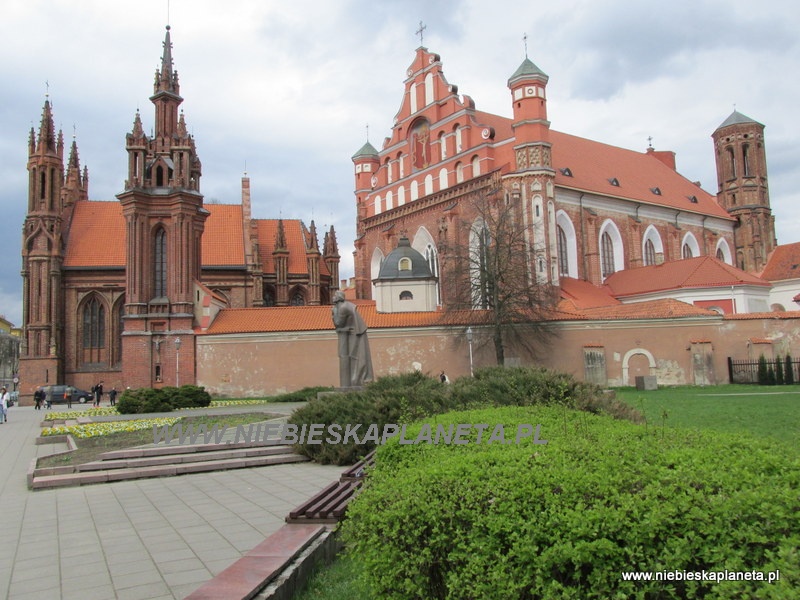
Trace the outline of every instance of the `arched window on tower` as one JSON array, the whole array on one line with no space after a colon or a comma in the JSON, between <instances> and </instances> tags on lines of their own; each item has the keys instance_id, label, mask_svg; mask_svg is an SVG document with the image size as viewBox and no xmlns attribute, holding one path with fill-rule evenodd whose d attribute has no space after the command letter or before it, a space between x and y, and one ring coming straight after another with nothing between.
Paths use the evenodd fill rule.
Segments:
<instances>
[{"instance_id":1,"label":"arched window on tower","mask_svg":"<svg viewBox=\"0 0 800 600\"><path fill-rule=\"evenodd\" d=\"M749 144L744 144L742 148L743 156L743 165L742 165L744 177L751 177L752 173L750 162L750 148Z\"/></svg>"},{"instance_id":2,"label":"arched window on tower","mask_svg":"<svg viewBox=\"0 0 800 600\"><path fill-rule=\"evenodd\" d=\"M165 298L167 295L167 252L166 233L163 228L158 228L154 236L153 259L153 298Z\"/></svg>"},{"instance_id":3,"label":"arched window on tower","mask_svg":"<svg viewBox=\"0 0 800 600\"><path fill-rule=\"evenodd\" d=\"M684 259L693 258L693 255L691 247L687 244L685 243L682 248L682 258Z\"/></svg>"},{"instance_id":4,"label":"arched window on tower","mask_svg":"<svg viewBox=\"0 0 800 600\"><path fill-rule=\"evenodd\" d=\"M95 296L84 304L82 312L82 346L83 350L82 363L87 364L94 364L102 362L102 351L105 347L105 309L100 300Z\"/></svg>"},{"instance_id":5,"label":"arched window on tower","mask_svg":"<svg viewBox=\"0 0 800 600\"><path fill-rule=\"evenodd\" d=\"M729 170L729 180L735 179L737 176L736 160L734 150L732 147L728 147L726 150L728 156Z\"/></svg>"}]
</instances>

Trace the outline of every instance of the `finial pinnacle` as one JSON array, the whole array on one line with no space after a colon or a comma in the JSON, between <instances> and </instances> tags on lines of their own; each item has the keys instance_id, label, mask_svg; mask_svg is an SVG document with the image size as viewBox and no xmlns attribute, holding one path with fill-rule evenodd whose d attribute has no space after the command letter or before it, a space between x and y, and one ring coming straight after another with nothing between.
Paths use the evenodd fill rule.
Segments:
<instances>
[{"instance_id":1,"label":"finial pinnacle","mask_svg":"<svg viewBox=\"0 0 800 600\"><path fill-rule=\"evenodd\" d=\"M653 140L652 136L648 136L648 148L653 148L652 144L652 140Z\"/></svg>"},{"instance_id":2,"label":"finial pinnacle","mask_svg":"<svg viewBox=\"0 0 800 600\"><path fill-rule=\"evenodd\" d=\"M525 56L526 60L528 57L527 38L527 33L524 33L523 38Z\"/></svg>"}]
</instances>

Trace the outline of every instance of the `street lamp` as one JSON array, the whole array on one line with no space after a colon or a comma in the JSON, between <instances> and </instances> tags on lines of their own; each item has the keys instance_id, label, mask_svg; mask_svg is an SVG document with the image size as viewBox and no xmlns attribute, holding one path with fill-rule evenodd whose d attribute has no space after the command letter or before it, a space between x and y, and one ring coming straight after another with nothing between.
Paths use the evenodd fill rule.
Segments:
<instances>
[{"instance_id":1,"label":"street lamp","mask_svg":"<svg viewBox=\"0 0 800 600\"><path fill-rule=\"evenodd\" d=\"M466 335L469 347L470 376L473 377L473 350L472 352L473 332L471 328L472 327L468 327L466 331Z\"/></svg>"},{"instance_id":2,"label":"street lamp","mask_svg":"<svg viewBox=\"0 0 800 600\"><path fill-rule=\"evenodd\" d=\"M176 387L180 387L179 359L179 353L181 345L181 338L177 337L175 338L176 356Z\"/></svg>"}]
</instances>

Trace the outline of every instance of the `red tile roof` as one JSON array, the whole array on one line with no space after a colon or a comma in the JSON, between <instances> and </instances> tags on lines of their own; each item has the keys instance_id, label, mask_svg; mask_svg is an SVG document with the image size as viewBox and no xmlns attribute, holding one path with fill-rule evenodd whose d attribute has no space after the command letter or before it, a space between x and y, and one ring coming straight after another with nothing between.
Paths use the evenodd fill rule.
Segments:
<instances>
[{"instance_id":1,"label":"red tile roof","mask_svg":"<svg viewBox=\"0 0 800 600\"><path fill-rule=\"evenodd\" d=\"M308 274L308 267L306 257L306 231L302 221L294 219L284 219L283 224L286 243L289 252L288 263L288 274ZM259 244L259 253L265 273L275 273L275 268L272 254L275 248L275 240L278 227L279 219L255 219Z\"/></svg>"},{"instance_id":2,"label":"red tile roof","mask_svg":"<svg viewBox=\"0 0 800 600\"><path fill-rule=\"evenodd\" d=\"M771 281L778 281L792 279L800 279L800 242L789 244L777 246L770 255L766 265L760 275L764 279Z\"/></svg>"},{"instance_id":3,"label":"red tile roof","mask_svg":"<svg viewBox=\"0 0 800 600\"><path fill-rule=\"evenodd\" d=\"M126 264L126 236L125 223L120 203L115 201L80 201L75 203L64 262L65 267L79 268L92 267L111 267L124 268ZM202 266L235 266L244 265L244 253L242 231L241 206L208 204L204 206L210 212L202 239Z\"/></svg>"},{"instance_id":4,"label":"red tile roof","mask_svg":"<svg viewBox=\"0 0 800 600\"><path fill-rule=\"evenodd\" d=\"M576 309L592 308L600 306L604 306L620 304L621 302L612 296L609 292L607 288L599 287L589 282L568 277L560 279L560 290L562 299L570 301Z\"/></svg>"},{"instance_id":5,"label":"red tile roof","mask_svg":"<svg viewBox=\"0 0 800 600\"><path fill-rule=\"evenodd\" d=\"M549 137L552 144L552 160L556 173L556 185L635 200L643 203L668 207L684 211L711 215L727 220L733 219L716 201L715 197L667 166L657 158L648 154L617 147L552 130ZM619 187L611 185L609 179L618 179ZM571 177L564 175L560 169L570 169ZM660 196L653 193L652 188L659 188ZM695 204L690 200L692 196L698 200Z\"/></svg>"},{"instance_id":6,"label":"red tile roof","mask_svg":"<svg viewBox=\"0 0 800 600\"><path fill-rule=\"evenodd\" d=\"M210 335L219 334L333 330L330 306L291 306L287 307L222 309L206 332ZM596 307L591 309L577 310L571 305L564 309L563 303L547 317L547 321L594 320L668 319L696 317L706 317L721 318L717 313L672 299L664 299L654 301ZM413 327L459 326L487 324L491 313L487 311L465 311L442 312L378 313L374 301L360 301L355 303L369 329Z\"/></svg>"},{"instance_id":7,"label":"red tile roof","mask_svg":"<svg viewBox=\"0 0 800 600\"><path fill-rule=\"evenodd\" d=\"M120 202L88 201L80 201L75 203L71 221L64 262L64 266L73 268L88 267L115 267L124 268L126 263L126 230Z\"/></svg>"},{"instance_id":8,"label":"red tile roof","mask_svg":"<svg viewBox=\"0 0 800 600\"><path fill-rule=\"evenodd\" d=\"M614 273L605 280L605 285L611 294L617 298L676 289L692 289L714 287L724 287L740 285L770 286L769 282L731 266L711 256L702 256L650 266L628 269Z\"/></svg>"},{"instance_id":9,"label":"red tile roof","mask_svg":"<svg viewBox=\"0 0 800 600\"><path fill-rule=\"evenodd\" d=\"M205 224L205 228L202 238L202 266L244 266L245 261L244 254L243 222L242 205L206 204L203 206L211 213Z\"/></svg>"}]
</instances>

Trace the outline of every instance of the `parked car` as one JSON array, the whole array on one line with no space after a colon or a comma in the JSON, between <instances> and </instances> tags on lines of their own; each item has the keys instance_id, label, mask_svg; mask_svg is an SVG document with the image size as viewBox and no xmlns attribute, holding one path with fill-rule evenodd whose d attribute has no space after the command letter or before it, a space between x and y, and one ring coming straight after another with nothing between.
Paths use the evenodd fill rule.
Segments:
<instances>
[{"instance_id":1,"label":"parked car","mask_svg":"<svg viewBox=\"0 0 800 600\"><path fill-rule=\"evenodd\" d=\"M72 386L60 385L51 385L42 387L45 393L45 403L54 404L62 404L67 403L67 393L71 395L71 402L76 403L85 403L93 398L90 392L76 388Z\"/></svg>"}]
</instances>

